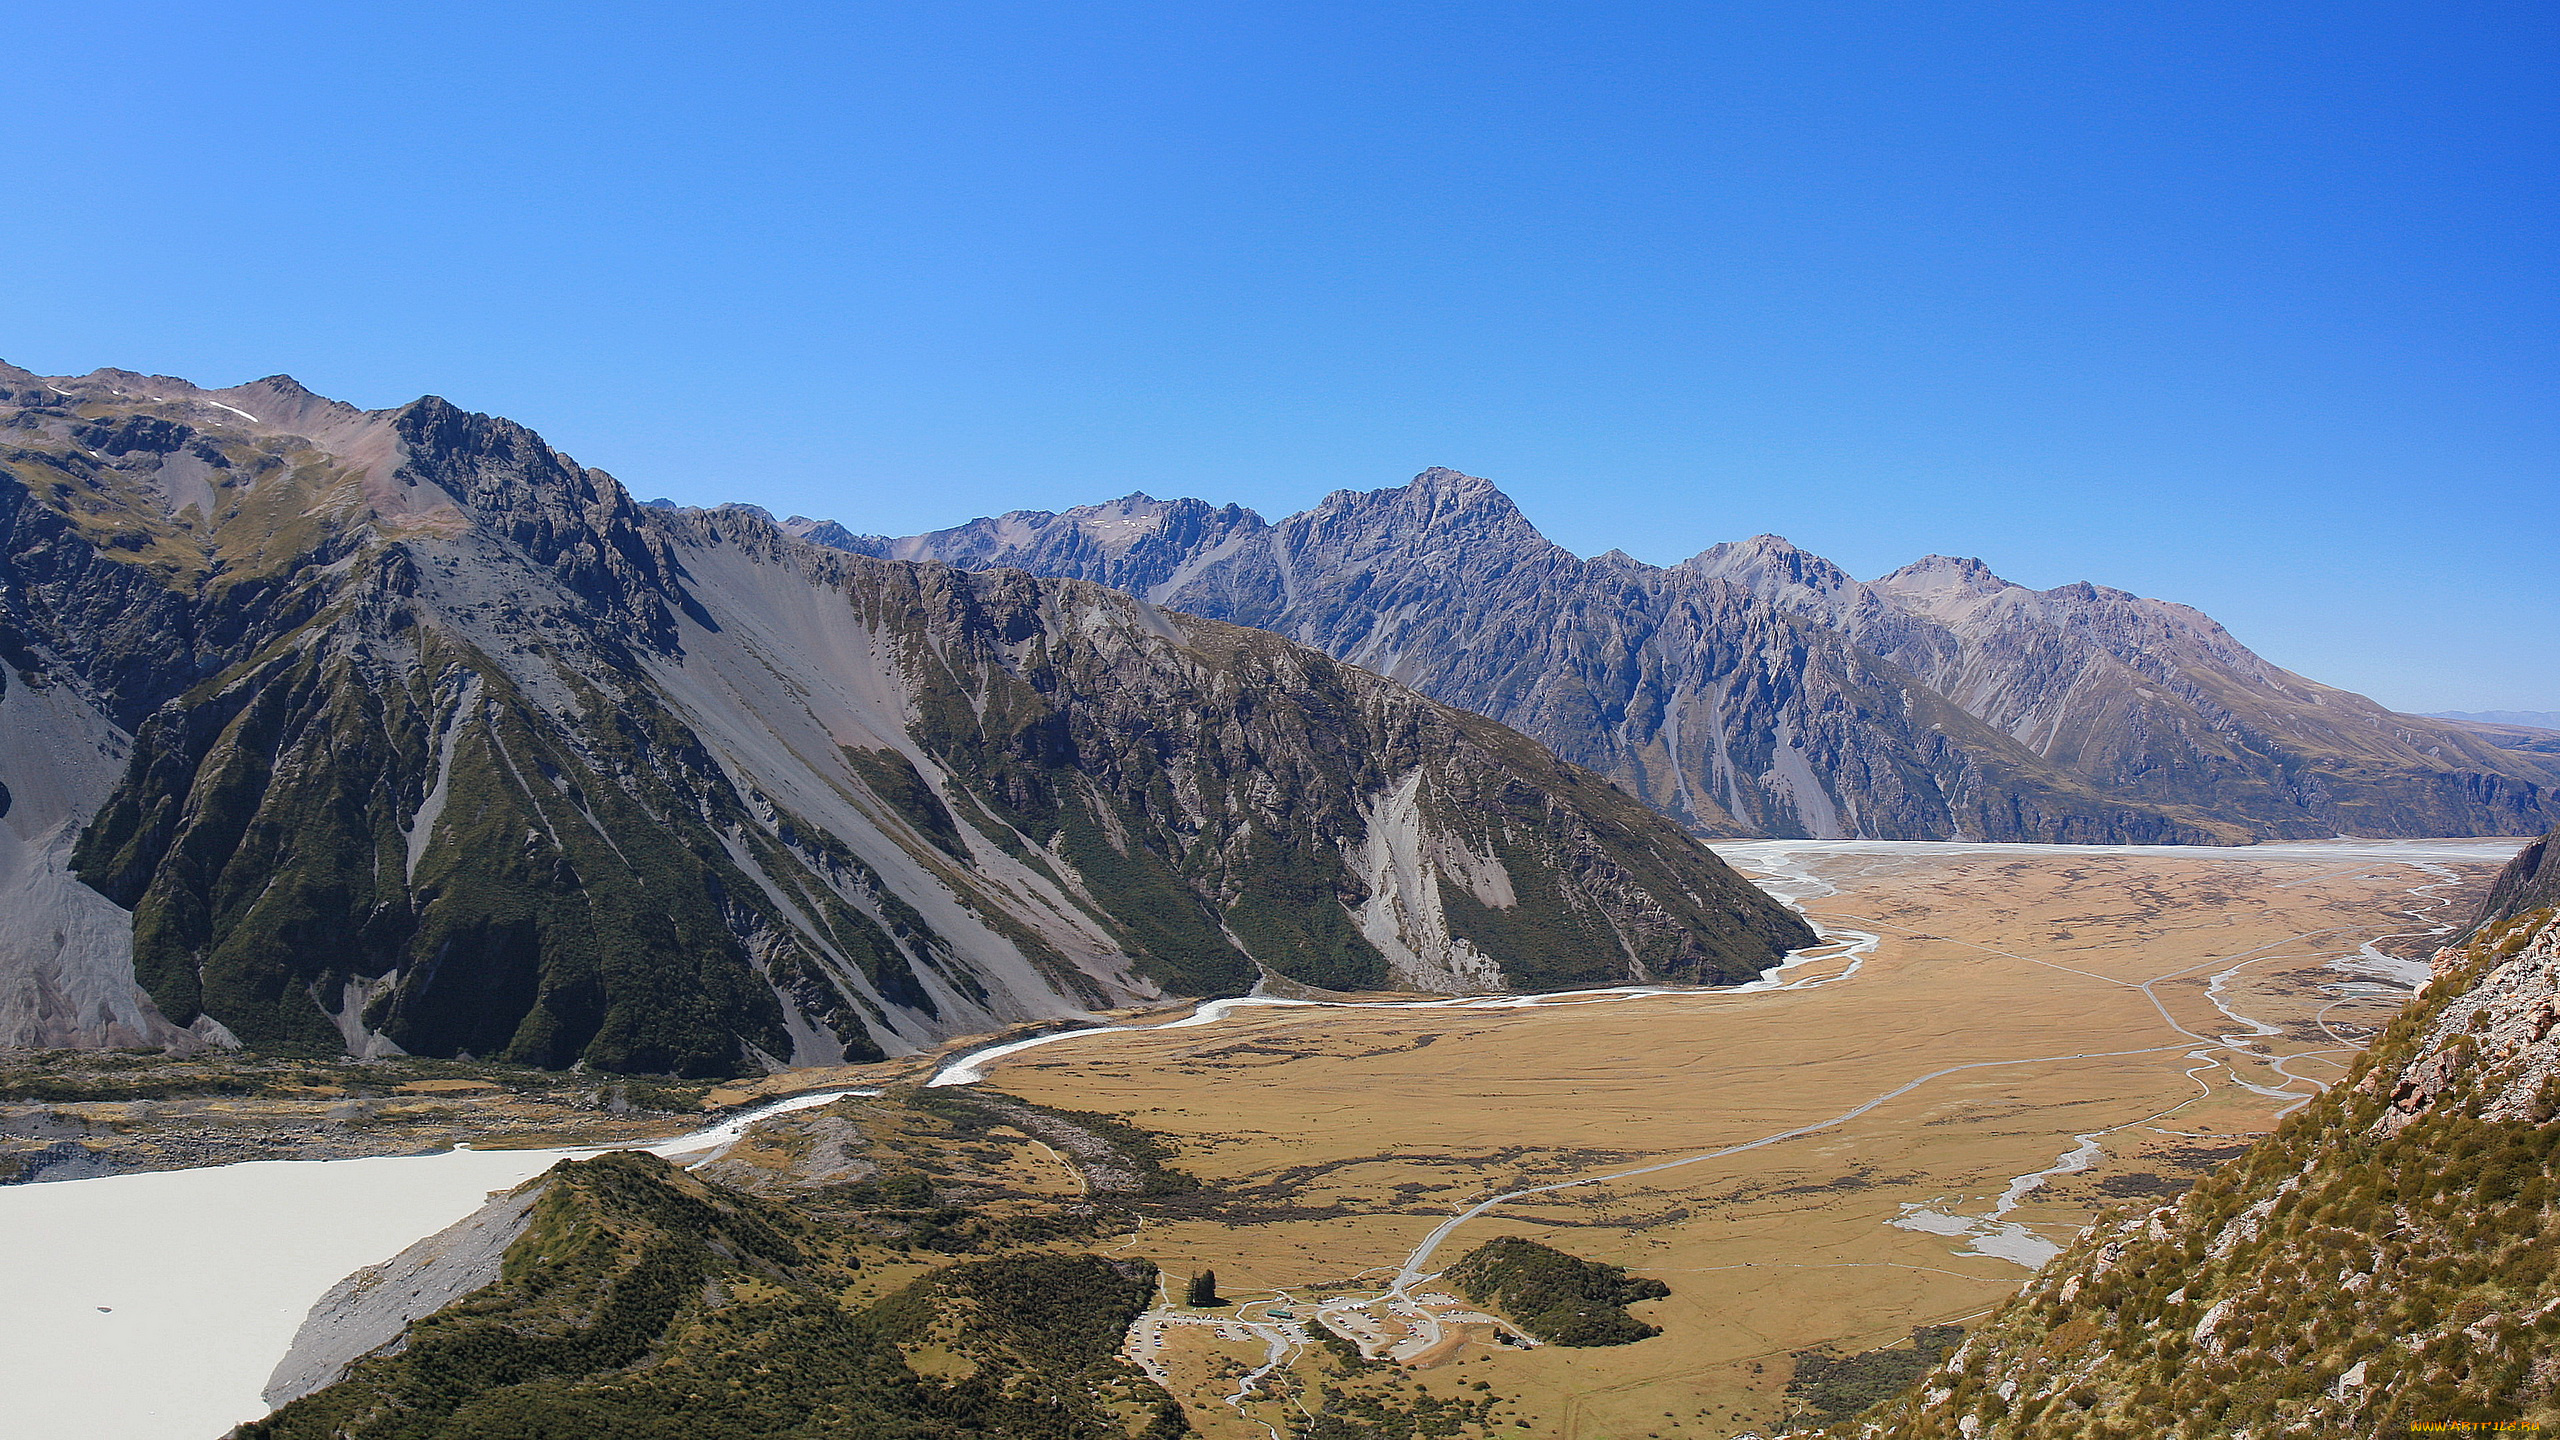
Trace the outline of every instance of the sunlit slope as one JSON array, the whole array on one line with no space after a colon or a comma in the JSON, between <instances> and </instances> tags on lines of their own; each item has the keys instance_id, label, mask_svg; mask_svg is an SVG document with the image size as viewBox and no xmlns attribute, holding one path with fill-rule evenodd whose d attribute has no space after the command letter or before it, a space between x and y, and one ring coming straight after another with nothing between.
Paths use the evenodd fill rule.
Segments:
<instances>
[{"instance_id":1,"label":"sunlit slope","mask_svg":"<svg viewBox=\"0 0 2560 1440\"><path fill-rule=\"evenodd\" d=\"M1714 548L1666 569L1615 552L1584 560L1547 541L1491 482L1437 468L1396 489L1335 492L1310 510L1271 523L1239 507L1135 496L1060 512L1018 512L895 541L803 519L786 523L817 540L870 553L1094 579L1171 606L1276 631L1523 730L1704 834L2134 843L2233 843L2252 838L2533 834L2551 825L2552 757L2494 743L2472 726L2389 712L2370 700L2282 672L2190 608L2085 583L2036 592L2000 579L1976 561L1932 557L1868 584L1772 535Z\"/></svg>"},{"instance_id":2,"label":"sunlit slope","mask_svg":"<svg viewBox=\"0 0 2560 1440\"><path fill-rule=\"evenodd\" d=\"M1182 993L1237 993L1268 971L1320 985L1498 989L1611 979L1744 980L1810 933L1656 815L1507 731L1280 639L1168 613L1092 585L870 560L802 544L746 510L677 516L648 509L520 427L434 401L360 413L279 379L217 392L121 372L52 381L8 371L6 607L14 686L60 698L43 716L4 694L5 715L121 753L62 800L46 854L131 917L130 927L0 975L26 1031L88 1043L174 1026L266 1047L496 1056L542 1065L705 1074L905 1052L952 1035ZM63 975L126 997L127 1019L54 1014Z\"/></svg>"},{"instance_id":3,"label":"sunlit slope","mask_svg":"<svg viewBox=\"0 0 2560 1440\"><path fill-rule=\"evenodd\" d=\"M2486 922L2462 945L2442 952L2426 994L2388 1027L2348 1077L2175 1205L2125 1213L2078 1243L1909 1395L1836 1433L1888 1437L2279 1434L2408 1435L2419 1422L2559 1422L2560 1230L2550 1183L2560 1145L2560 1039L2552 1020L2560 982L2560 920L2549 906L2512 907L2543 851L2538 844L2508 869Z\"/></svg>"},{"instance_id":4,"label":"sunlit slope","mask_svg":"<svg viewBox=\"0 0 2560 1440\"><path fill-rule=\"evenodd\" d=\"M242 1440L471 1440L491 1436L761 1437L790 1435L985 1436L992 1440L1168 1440L1183 1433L1177 1406L1118 1355L1124 1329L1155 1292L1150 1266L1096 1255L1007 1248L1007 1226L983 1220L912 1260L902 1240L921 1227L913 1204L870 1185L867 1207L844 1192L768 1198L700 1178L641 1151L563 1162L541 1179L491 1282L411 1324L384 1326L397 1342L353 1362L337 1380L234 1432ZM1074 1217L1019 1220L1023 1231L1092 1240ZM932 1206L928 1175L908 1171L902 1178Z\"/></svg>"},{"instance_id":5,"label":"sunlit slope","mask_svg":"<svg viewBox=\"0 0 2560 1440\"><path fill-rule=\"evenodd\" d=\"M2367 965L2366 942L2435 929L2484 885L2513 844L2255 846L2211 853L2078 851L1953 843L1739 842L1722 848L1866 949L1795 967L1789 989L1558 998L1511 1008L1239 1008L1212 1025L1077 1034L986 1065L986 1082L1060 1109L1113 1109L1166 1136L1202 1188L1150 1222L1128 1247L1176 1276L1214 1268L1222 1293L1332 1314L1410 1272L1428 1276L1492 1238L1518 1235L1670 1286L1632 1311L1661 1335L1606 1349L1515 1348L1479 1332L1452 1353L1389 1301L1360 1309L1357 1339L1453 1366L1407 1377L1445 1397L1448 1379L1489 1381L1545 1437L1767 1435L1791 1413L1795 1352L1828 1345L1848 1355L1906 1341L1915 1326L1973 1325L2094 1219L2129 1196L2152 1206L2192 1185L2346 1070L2406 991L2334 967ZM1257 1392L1250 1421L1224 1404L1234 1368L1261 1365L1266 1338L1242 1325L1229 1339L1187 1330L1177 1384L1204 1433L1247 1440L1301 1412L1277 1382ZM1441 1283L1417 1278L1408 1292L1427 1307ZM1314 1361L1296 1373L1331 1385Z\"/></svg>"}]
</instances>

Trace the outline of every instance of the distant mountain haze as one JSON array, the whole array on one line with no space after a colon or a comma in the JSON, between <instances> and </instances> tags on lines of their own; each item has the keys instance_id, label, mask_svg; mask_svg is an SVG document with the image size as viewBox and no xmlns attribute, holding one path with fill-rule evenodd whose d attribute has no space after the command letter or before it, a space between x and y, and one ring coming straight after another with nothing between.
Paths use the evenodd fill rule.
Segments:
<instances>
[{"instance_id":1,"label":"distant mountain haze","mask_svg":"<svg viewBox=\"0 0 2560 1440\"><path fill-rule=\"evenodd\" d=\"M833 522L792 517L784 530L860 554L1093 580L1161 605L1277 632L1514 727L1601 773L1701 835L2230 844L2254 839L2542 833L2559 815L2560 758L2523 732L2398 713L2268 664L2194 609L2084 582L2036 592L2006 582L1975 560L1930 556L1870 583L1771 534L1712 548L1672 568L1649 566L1615 551L1585 561L1546 540L1490 481L1436 468L1395 489L1335 492L1312 509L1272 523L1238 506L1135 495L1057 513L1024 510L903 539L856 534Z\"/></svg>"},{"instance_id":2,"label":"distant mountain haze","mask_svg":"<svg viewBox=\"0 0 2560 1440\"><path fill-rule=\"evenodd\" d=\"M1080 581L873 558L800 541L746 507L681 512L642 505L519 426L435 400L361 412L278 377L220 390L117 370L50 379L0 365L0 964L0 1046L246 1043L265 1049L480 1056L545 1066L706 1075L915 1052L948 1037L1179 995L1238 994L1266 979L1339 989L1528 990L1631 981L1742 982L1815 938L1806 926L1651 809L1502 726L1295 643Z\"/></svg>"},{"instance_id":3,"label":"distant mountain haze","mask_svg":"<svg viewBox=\"0 0 2560 1440\"><path fill-rule=\"evenodd\" d=\"M2487 724L2529 727L2560 731L2560 712L2534 711L2485 711L2481 712L2428 712L2432 718L2448 719Z\"/></svg>"}]
</instances>

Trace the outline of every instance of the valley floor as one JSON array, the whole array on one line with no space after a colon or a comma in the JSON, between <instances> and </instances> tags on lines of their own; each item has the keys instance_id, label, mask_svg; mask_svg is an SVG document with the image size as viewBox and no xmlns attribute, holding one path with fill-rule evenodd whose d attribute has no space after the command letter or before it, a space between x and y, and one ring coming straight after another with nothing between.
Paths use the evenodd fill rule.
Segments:
<instances>
[{"instance_id":1,"label":"valley floor","mask_svg":"<svg viewBox=\"0 0 2560 1440\"><path fill-rule=\"evenodd\" d=\"M1503 1433L1561 1437L1728 1436L1780 1423L1795 1350L1886 1347L1920 1326L1977 1317L2107 1206L2175 1194L2331 1079L2397 1005L2436 928L2466 909L2517 843L2465 841L2188 851L1858 842L1751 842L1718 847L1831 929L1875 941L1758 993L1700 992L1504 1008L1236 1008L1211 1025L1060 1039L983 1066L988 1083L1047 1106L1120 1113L1174 1140L1205 1186L1189 1207L1150 1218L1120 1248L1178 1276L1214 1267L1230 1323L1146 1325L1139 1344L1205 1434L1261 1440L1303 1424L1327 1386L1392 1407L1493 1396ZM1348 1367L1304 1323L1320 1304L1332 1316L1511 1233L1668 1282L1671 1298L1636 1307L1663 1335L1612 1349L1517 1348L1488 1327L1429 1319L1462 1306L1420 1282L1333 1329L1415 1363ZM1439 1227L1495 1194L1582 1181L1491 1207L1417 1252Z\"/></svg>"}]
</instances>

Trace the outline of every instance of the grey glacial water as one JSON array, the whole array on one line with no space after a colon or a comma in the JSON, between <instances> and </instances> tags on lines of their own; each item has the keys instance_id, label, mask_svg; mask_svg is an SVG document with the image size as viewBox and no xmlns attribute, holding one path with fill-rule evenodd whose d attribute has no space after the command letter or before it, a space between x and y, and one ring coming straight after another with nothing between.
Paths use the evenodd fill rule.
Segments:
<instances>
[{"instance_id":1,"label":"grey glacial water","mask_svg":"<svg viewBox=\"0 0 2560 1440\"><path fill-rule=\"evenodd\" d=\"M593 1149L456 1150L427 1155L320 1161L268 1161L0 1188L0 1387L6 1387L9 1434L94 1440L206 1440L268 1411L260 1393L315 1301L344 1277L444 1228L562 1159L596 1153ZM787 1099L647 1149L670 1158L709 1158L765 1116L824 1103L848 1091Z\"/></svg>"}]
</instances>

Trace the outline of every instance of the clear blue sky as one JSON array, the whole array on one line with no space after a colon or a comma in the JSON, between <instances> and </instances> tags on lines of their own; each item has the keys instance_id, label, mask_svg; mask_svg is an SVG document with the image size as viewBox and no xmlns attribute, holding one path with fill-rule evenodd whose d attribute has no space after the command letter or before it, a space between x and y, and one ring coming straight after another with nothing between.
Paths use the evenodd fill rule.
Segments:
<instances>
[{"instance_id":1,"label":"clear blue sky","mask_svg":"<svg viewBox=\"0 0 2560 1440\"><path fill-rule=\"evenodd\" d=\"M894 533L1145 490L1296 510L1335 487L1378 488L1440 463L1496 478L1565 546L1670 562L1715 541L1775 530L1870 577L1927 551L1970 554L2039 587L2087 578L2202 606L2276 661L2410 709L2560 709L2560 489L2554 179L2560 10L2548 4L1566 4L56 5L15 10L0 232L0 357L51 374L115 365L225 384L279 371L366 406L432 393L523 420L646 496L751 501Z\"/></svg>"}]
</instances>

